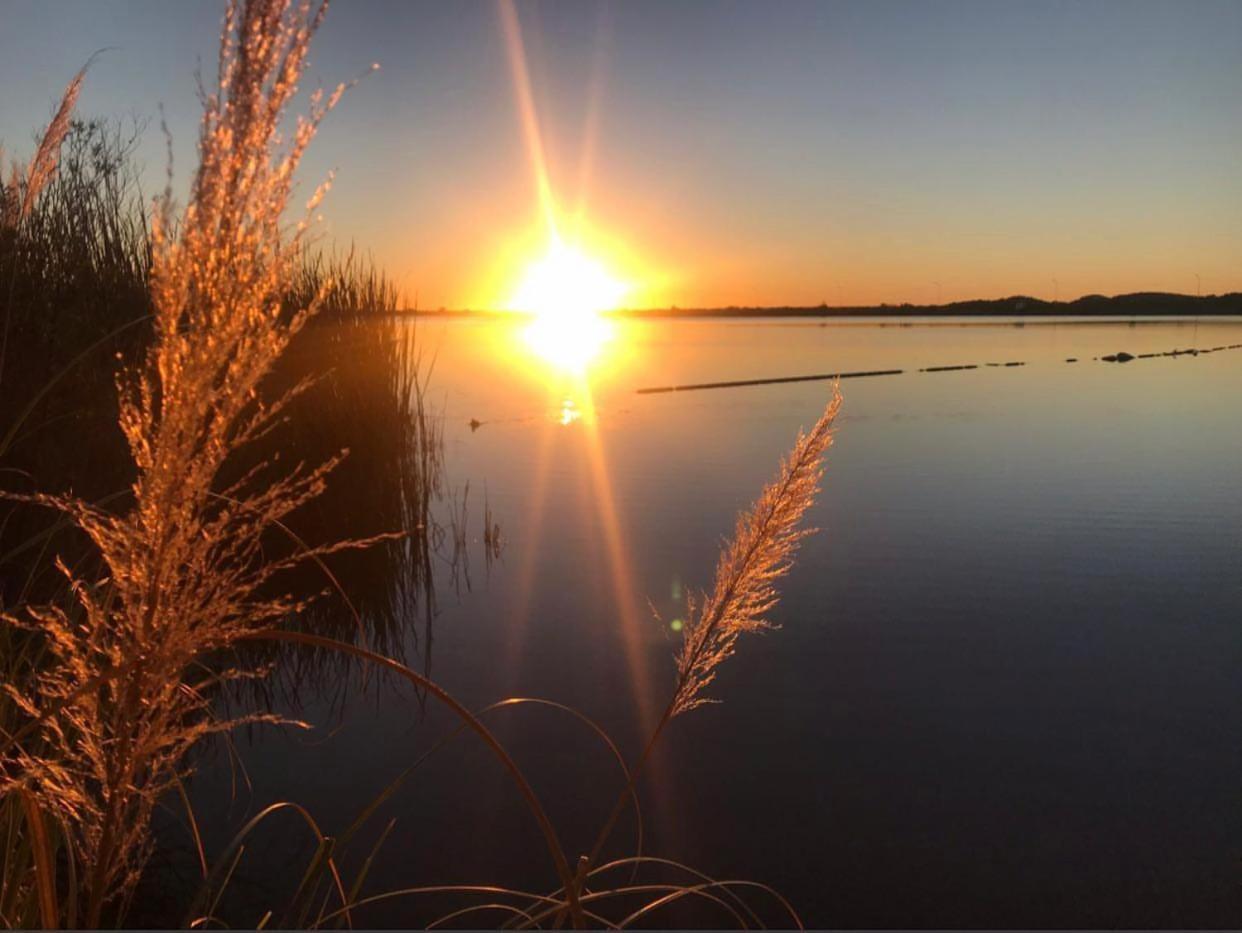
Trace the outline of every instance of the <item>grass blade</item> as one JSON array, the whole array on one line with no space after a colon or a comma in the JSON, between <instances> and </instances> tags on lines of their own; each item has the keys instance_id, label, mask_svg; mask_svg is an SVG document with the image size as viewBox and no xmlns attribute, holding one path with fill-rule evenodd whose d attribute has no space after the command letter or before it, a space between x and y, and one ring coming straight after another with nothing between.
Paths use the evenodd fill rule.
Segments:
<instances>
[{"instance_id":1,"label":"grass blade","mask_svg":"<svg viewBox=\"0 0 1242 933\"><path fill-rule=\"evenodd\" d=\"M60 928L57 905L54 864L55 858L50 838L45 825L41 811L33 795L23 789L20 793L30 834L30 845L35 865L35 883L37 891L41 923L44 929L53 930Z\"/></svg>"}]
</instances>

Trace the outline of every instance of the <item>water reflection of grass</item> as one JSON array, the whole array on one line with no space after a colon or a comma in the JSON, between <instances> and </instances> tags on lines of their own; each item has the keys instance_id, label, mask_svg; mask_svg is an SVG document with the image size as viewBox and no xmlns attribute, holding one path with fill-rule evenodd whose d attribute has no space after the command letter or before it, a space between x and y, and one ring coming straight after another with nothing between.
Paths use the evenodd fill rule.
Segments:
<instances>
[{"instance_id":1,"label":"water reflection of grass","mask_svg":"<svg viewBox=\"0 0 1242 933\"><path fill-rule=\"evenodd\" d=\"M366 644L388 655L404 657L411 642L426 655L436 609L436 562L444 552L445 500L454 491L443 476L442 418L429 407L428 370L413 325L370 313L370 309L393 307L397 296L376 271L355 265L319 267L313 280L306 272L300 289L309 297L334 281L329 293L344 298L325 318L300 333L272 374L270 391L290 388L312 373L313 381L288 409L288 418L250 455L258 459L287 458L310 463L325 461L343 449L349 450L324 490L288 521L301 540L313 545L340 538L363 539L395 530L402 533L365 550L343 552L329 559L335 582L326 598L310 606L294 623L301 629ZM349 682L340 675L340 656L314 657L315 652L285 652L289 659L277 669L299 670L321 687ZM323 568L311 564L293 570L293 578L282 583L309 593L323 586Z\"/></svg>"},{"instance_id":2,"label":"water reflection of grass","mask_svg":"<svg viewBox=\"0 0 1242 933\"><path fill-rule=\"evenodd\" d=\"M437 923L508 919L516 925L630 925L685 900L705 903L743 926L759 919L747 890L765 893L796 923L798 915L765 884L714 879L677 862L643 855L636 780L667 721L696 707L741 635L766 628L778 578L788 570L819 479L836 405L797 443L773 483L742 517L718 567L714 590L688 612L676 686L658 726L633 767L603 730L582 713L551 701L515 697L475 712L401 659L400 623L416 609L434 615L433 552L437 532L450 538L450 566L467 587L468 487L448 492L451 519L437 526L432 505L444 496L439 422L426 407L428 368L420 364L412 330L395 320L379 325L364 312L396 303L389 285L366 265L306 261L302 228L282 230L292 175L317 124L343 91L312 99L311 110L283 150L276 135L321 15L283 0L248 0L228 6L218 96L208 96L191 201L178 219L166 197L149 227L119 234L131 265L125 288L109 292L112 260L82 262L74 289L118 297L116 315L150 319L122 353L117 395L89 415L97 425L114 420L121 432L89 466L98 494L61 478L39 458L14 468L28 485L18 504L47 507L62 518L20 554L29 583L5 594L5 691L0 702L0 923L9 926L123 925L157 842L150 827L158 807L183 811L203 878L199 895L187 906L186 925L212 925L252 835L279 813L301 820L315 848L282 910L248 921L292 927L353 923L375 902L424 894L454 898ZM362 827L441 742L403 772L339 834L326 833L295 801L276 804L253 817L223 852L207 853L185 785L203 740L243 725L299 725L243 702L236 683L292 692L332 667L331 658L384 672L446 707L507 772L540 831L558 886L547 894L472 883L363 894L387 830L365 854L349 850ZM590 853L571 861L535 787L486 723L494 710L529 705L574 720L608 748L620 770L618 801ZM30 243L24 223L3 234L24 293L40 294L29 262L59 262L60 236ZM635 853L606 859L610 839L631 802L640 828ZM61 378L58 387L94 393L98 363ZM500 552L499 526L484 500L484 539L490 561ZM47 449L81 462L85 440L68 433ZM72 194L64 204L39 202L34 210L80 210ZM94 180L117 177L110 164L90 169ZM9 299L5 319L27 307ZM130 203L114 197L103 213ZM673 873L640 881L640 872Z\"/></svg>"}]
</instances>

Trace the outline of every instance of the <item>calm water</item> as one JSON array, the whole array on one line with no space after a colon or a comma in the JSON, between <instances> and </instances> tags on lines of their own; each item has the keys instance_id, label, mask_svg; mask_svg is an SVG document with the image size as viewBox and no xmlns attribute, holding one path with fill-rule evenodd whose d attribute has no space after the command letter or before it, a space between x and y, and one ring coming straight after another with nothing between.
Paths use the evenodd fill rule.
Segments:
<instances>
[{"instance_id":1,"label":"calm water","mask_svg":"<svg viewBox=\"0 0 1242 933\"><path fill-rule=\"evenodd\" d=\"M695 711L667 731L642 789L650 852L687 862L714 876L770 882L815 926L1236 926L1242 923L1242 483L1242 350L1110 364L1091 357L1242 343L1242 323L874 325L863 322L664 322L622 324L582 379L560 374L531 354L517 324L422 320L416 325L431 406L444 428L442 517L465 505L466 548L451 571L452 540L442 540L433 562L437 612L428 628L424 602L404 609L398 636L409 660L474 708L513 694L564 701L599 721L632 756L646 709L663 708L673 684L674 621L686 590L709 586L720 540L827 398L825 382L639 396L645 386L899 367L905 375L843 381L844 408L822 495L809 520L822 531L807 542L774 616L782 630L744 642L713 688L721 705ZM217 750L195 782L196 806L229 815L231 830L270 799L295 799L336 832L453 724L402 686L330 670L276 704L317 724L314 732L261 733L237 744L253 787L231 795L227 755ZM398 821L366 888L369 892L452 880L547 889L557 886L538 833L506 779L475 741L464 737L422 765L372 822ZM573 854L588 848L621 785L598 741L565 715L528 708L498 712L490 721L529 771ZM240 917L298 876L300 828L275 820L247 853L231 896ZM412 899L377 906L364 924L410 925L437 913ZM485 502L505 541L499 560L487 562L481 540ZM391 478L370 476L356 463L345 500ZM632 851L633 822L625 822L612 848ZM975 363L979 370L921 374L918 368ZM708 911L662 921L723 923ZM217 825L206 840L217 852L229 833ZM363 585L394 586L382 573Z\"/></svg>"}]
</instances>

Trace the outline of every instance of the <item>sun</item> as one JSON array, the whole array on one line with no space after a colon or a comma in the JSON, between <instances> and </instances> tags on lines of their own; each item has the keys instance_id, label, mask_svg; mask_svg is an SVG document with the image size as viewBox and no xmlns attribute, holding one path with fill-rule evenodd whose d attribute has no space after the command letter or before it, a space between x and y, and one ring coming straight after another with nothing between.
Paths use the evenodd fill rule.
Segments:
<instances>
[{"instance_id":1,"label":"sun","mask_svg":"<svg viewBox=\"0 0 1242 933\"><path fill-rule=\"evenodd\" d=\"M573 372L582 372L612 335L612 326L602 316L603 312L616 309L628 290L628 286L611 275L603 264L575 247L554 239L545 256L528 266L510 305L514 310L534 314L534 320L525 333L526 341L540 357L559 368Z\"/></svg>"}]
</instances>

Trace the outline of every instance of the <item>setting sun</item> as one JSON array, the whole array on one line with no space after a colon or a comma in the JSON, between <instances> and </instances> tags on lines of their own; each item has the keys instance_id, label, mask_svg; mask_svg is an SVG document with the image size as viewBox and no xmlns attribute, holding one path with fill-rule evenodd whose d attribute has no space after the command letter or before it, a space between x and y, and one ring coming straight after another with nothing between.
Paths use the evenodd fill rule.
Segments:
<instances>
[{"instance_id":1,"label":"setting sun","mask_svg":"<svg viewBox=\"0 0 1242 933\"><path fill-rule=\"evenodd\" d=\"M601 263L574 247L557 240L553 242L545 256L528 267L512 301L513 310L534 314L535 319L524 335L538 356L564 369L580 371L593 359L611 335L612 327L600 314L616 308L628 290L627 285L613 277Z\"/></svg>"}]
</instances>

